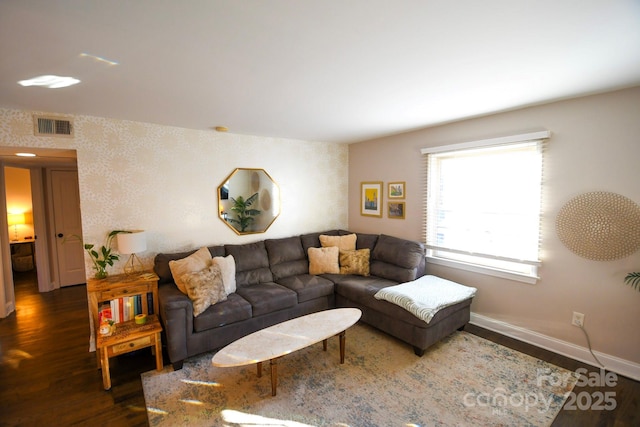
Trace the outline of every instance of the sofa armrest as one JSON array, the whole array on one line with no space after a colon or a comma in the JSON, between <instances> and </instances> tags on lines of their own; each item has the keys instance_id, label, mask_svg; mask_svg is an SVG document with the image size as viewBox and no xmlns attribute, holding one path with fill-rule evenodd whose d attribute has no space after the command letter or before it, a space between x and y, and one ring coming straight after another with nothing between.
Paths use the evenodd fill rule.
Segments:
<instances>
[{"instance_id":1,"label":"sofa armrest","mask_svg":"<svg viewBox=\"0 0 640 427\"><path fill-rule=\"evenodd\" d=\"M167 350L171 363L179 363L187 358L187 343L188 337L193 333L193 307L192 302L187 295L183 294L172 282L158 286L160 316L165 330Z\"/></svg>"}]
</instances>

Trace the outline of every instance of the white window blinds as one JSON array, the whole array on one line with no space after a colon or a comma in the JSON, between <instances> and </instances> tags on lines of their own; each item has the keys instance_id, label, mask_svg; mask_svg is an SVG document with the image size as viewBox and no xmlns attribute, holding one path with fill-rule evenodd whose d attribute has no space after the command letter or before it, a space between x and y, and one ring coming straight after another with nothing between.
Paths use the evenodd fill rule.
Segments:
<instances>
[{"instance_id":1,"label":"white window blinds","mask_svg":"<svg viewBox=\"0 0 640 427\"><path fill-rule=\"evenodd\" d=\"M539 263L541 203L544 141L550 136L547 131L448 146L422 149L427 161L426 236L429 253L433 257L505 271L532 277L536 276L536 267Z\"/></svg>"}]
</instances>

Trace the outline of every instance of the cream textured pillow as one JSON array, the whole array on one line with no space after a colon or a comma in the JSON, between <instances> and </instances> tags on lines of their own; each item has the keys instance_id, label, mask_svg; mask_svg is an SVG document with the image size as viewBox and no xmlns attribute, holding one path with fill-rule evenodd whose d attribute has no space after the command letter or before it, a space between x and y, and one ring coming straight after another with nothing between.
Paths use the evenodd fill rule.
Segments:
<instances>
[{"instance_id":1,"label":"cream textured pillow","mask_svg":"<svg viewBox=\"0 0 640 427\"><path fill-rule=\"evenodd\" d=\"M341 251L356 250L356 244L357 234L348 234L350 235L334 236L324 235L320 235L319 237L322 247L326 247L337 246Z\"/></svg>"},{"instance_id":2,"label":"cream textured pillow","mask_svg":"<svg viewBox=\"0 0 640 427\"><path fill-rule=\"evenodd\" d=\"M205 247L202 248L185 258L178 260L173 260L168 263L174 280L179 290L185 294L188 294L182 280L182 276L186 274L200 271L209 266L212 258L210 251Z\"/></svg>"},{"instance_id":3,"label":"cream textured pillow","mask_svg":"<svg viewBox=\"0 0 640 427\"><path fill-rule=\"evenodd\" d=\"M331 247L316 248L312 247L308 248L309 266L309 274L314 275L329 273L338 274L340 273L339 260L339 251L338 247L333 246Z\"/></svg>"},{"instance_id":4,"label":"cream textured pillow","mask_svg":"<svg viewBox=\"0 0 640 427\"><path fill-rule=\"evenodd\" d=\"M224 286L227 295L236 292L236 281L235 272L236 274L235 260L232 255L229 255L225 257L214 257L211 262L219 267L220 269Z\"/></svg>"},{"instance_id":5,"label":"cream textured pillow","mask_svg":"<svg viewBox=\"0 0 640 427\"><path fill-rule=\"evenodd\" d=\"M370 249L364 249L349 251L340 251L339 261L340 265L340 274L352 274L356 275L369 276L370 271L369 267L370 257Z\"/></svg>"},{"instance_id":6,"label":"cream textured pillow","mask_svg":"<svg viewBox=\"0 0 640 427\"><path fill-rule=\"evenodd\" d=\"M227 299L227 295L225 291L220 268L213 264L208 267L200 271L191 273L185 273L182 277L187 293L193 304L193 312L195 318L212 305Z\"/></svg>"}]
</instances>

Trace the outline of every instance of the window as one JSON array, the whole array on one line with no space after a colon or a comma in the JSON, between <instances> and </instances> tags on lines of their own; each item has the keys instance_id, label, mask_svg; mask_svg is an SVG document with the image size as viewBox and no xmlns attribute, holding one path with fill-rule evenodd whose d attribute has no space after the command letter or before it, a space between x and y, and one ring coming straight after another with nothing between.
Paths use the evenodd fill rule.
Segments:
<instances>
[{"instance_id":1,"label":"window","mask_svg":"<svg viewBox=\"0 0 640 427\"><path fill-rule=\"evenodd\" d=\"M544 141L550 136L548 131L424 149L427 163L426 234L429 261L533 283L537 278L537 268L540 264L539 255L542 181Z\"/></svg>"}]
</instances>

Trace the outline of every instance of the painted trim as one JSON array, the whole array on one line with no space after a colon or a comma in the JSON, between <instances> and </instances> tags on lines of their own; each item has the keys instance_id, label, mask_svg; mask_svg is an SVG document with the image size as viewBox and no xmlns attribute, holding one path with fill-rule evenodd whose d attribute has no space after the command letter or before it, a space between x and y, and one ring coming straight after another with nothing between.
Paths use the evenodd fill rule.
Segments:
<instances>
[{"instance_id":1,"label":"painted trim","mask_svg":"<svg viewBox=\"0 0 640 427\"><path fill-rule=\"evenodd\" d=\"M593 366L599 368L597 363L589 352L588 348L580 346L530 330L488 317L475 313L471 313L471 324L493 331L501 334L536 346ZM637 381L640 381L640 364L610 355L594 351L594 353L600 361L604 364L606 369Z\"/></svg>"},{"instance_id":2,"label":"painted trim","mask_svg":"<svg viewBox=\"0 0 640 427\"><path fill-rule=\"evenodd\" d=\"M465 149L486 147L522 142L532 141L544 139L549 139L551 135L549 130L534 132L524 134L512 135L487 139L433 147L421 148L421 154L434 154L442 152L461 150Z\"/></svg>"},{"instance_id":3,"label":"painted trim","mask_svg":"<svg viewBox=\"0 0 640 427\"><path fill-rule=\"evenodd\" d=\"M440 265L448 267L496 277L504 278L508 280L520 282L533 285L540 279L537 275L537 266L533 267L534 275L528 275L487 267L487 266L471 264L456 260L437 257L428 254L433 250L428 248L428 253L426 256L428 263Z\"/></svg>"},{"instance_id":4,"label":"painted trim","mask_svg":"<svg viewBox=\"0 0 640 427\"><path fill-rule=\"evenodd\" d=\"M6 201L6 197L5 176L4 171L7 163L0 161L0 182L3 182L0 186L0 212L2 212L0 220L0 318L4 318L10 315L15 309L14 285L13 281L11 264L8 226L6 214L7 210Z\"/></svg>"}]
</instances>

